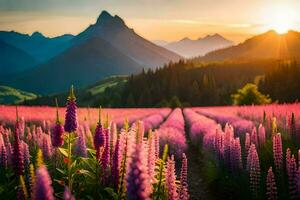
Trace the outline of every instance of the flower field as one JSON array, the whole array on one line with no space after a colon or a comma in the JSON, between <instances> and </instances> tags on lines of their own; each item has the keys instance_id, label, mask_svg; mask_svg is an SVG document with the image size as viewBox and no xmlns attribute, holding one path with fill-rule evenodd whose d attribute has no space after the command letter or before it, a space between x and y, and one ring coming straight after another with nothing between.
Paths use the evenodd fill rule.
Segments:
<instances>
[{"instance_id":1,"label":"flower field","mask_svg":"<svg viewBox=\"0 0 300 200\"><path fill-rule=\"evenodd\" d=\"M65 107L26 107L0 106L0 175L0 199L27 199L42 200L63 199L67 200L82 199L165 199L172 200L205 199L300 199L300 104L232 107L205 107L164 109L111 109L77 108L75 94L71 91ZM201 178L201 184L194 181Z\"/></svg>"}]
</instances>

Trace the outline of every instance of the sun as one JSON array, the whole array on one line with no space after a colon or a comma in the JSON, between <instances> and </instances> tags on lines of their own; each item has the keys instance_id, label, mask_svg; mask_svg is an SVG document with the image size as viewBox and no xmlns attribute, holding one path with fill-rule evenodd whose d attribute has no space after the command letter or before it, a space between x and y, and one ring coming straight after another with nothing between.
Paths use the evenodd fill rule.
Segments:
<instances>
[{"instance_id":1,"label":"sun","mask_svg":"<svg viewBox=\"0 0 300 200\"><path fill-rule=\"evenodd\" d=\"M282 34L283 34L287 32L291 29L292 29L295 23L295 18L296 13L293 8L288 5L272 5L274 6L270 6L265 13L266 17L266 21L267 27L268 29L272 29L276 31L277 33Z\"/></svg>"}]
</instances>

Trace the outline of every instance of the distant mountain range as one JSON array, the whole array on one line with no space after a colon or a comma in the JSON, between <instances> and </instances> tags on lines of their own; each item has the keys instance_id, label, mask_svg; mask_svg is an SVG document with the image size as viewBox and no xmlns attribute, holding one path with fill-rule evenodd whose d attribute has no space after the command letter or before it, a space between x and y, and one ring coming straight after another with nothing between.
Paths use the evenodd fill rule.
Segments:
<instances>
[{"instance_id":1,"label":"distant mountain range","mask_svg":"<svg viewBox=\"0 0 300 200\"><path fill-rule=\"evenodd\" d=\"M85 30L76 36L69 35L53 38L47 38L39 33L35 33L30 36L12 32L0 32L0 39L25 51L37 60L38 64L30 69L18 74L11 76L2 78L2 82L6 85L40 94L48 94L66 91L72 83L75 87L83 87L93 83L98 80L113 75L127 75L141 71L142 69L155 68L171 61L177 61L183 57L164 48L154 44L136 34L132 29L128 28L122 19L118 16L112 16L104 10L100 15L95 24L91 25ZM48 56L43 52L49 52ZM0 76L5 75L0 72Z\"/></svg>"},{"instance_id":2,"label":"distant mountain range","mask_svg":"<svg viewBox=\"0 0 300 200\"><path fill-rule=\"evenodd\" d=\"M214 51L209 53L204 56L198 58L195 60L204 61L214 61L237 60L243 60L266 59L292 59L299 60L300 56L300 33L295 31L290 31L285 34L279 34L272 30L265 33L258 35L246 40L246 41L235 46L230 47L223 49Z\"/></svg>"},{"instance_id":3,"label":"distant mountain range","mask_svg":"<svg viewBox=\"0 0 300 200\"><path fill-rule=\"evenodd\" d=\"M33 99L37 97L35 94L31 93L30 93L16 89L9 87L0 85L0 104L15 104L25 101L23 100L28 100Z\"/></svg>"},{"instance_id":4,"label":"distant mountain range","mask_svg":"<svg viewBox=\"0 0 300 200\"><path fill-rule=\"evenodd\" d=\"M198 40L194 40L187 38L183 38L182 40L174 42L168 43L165 41L158 40L154 41L155 43L164 47L186 58L190 58L195 57L202 56L209 52L227 47L232 46L235 44L231 41L218 34L213 34L215 35L208 35L202 38L196 39Z\"/></svg>"}]
</instances>

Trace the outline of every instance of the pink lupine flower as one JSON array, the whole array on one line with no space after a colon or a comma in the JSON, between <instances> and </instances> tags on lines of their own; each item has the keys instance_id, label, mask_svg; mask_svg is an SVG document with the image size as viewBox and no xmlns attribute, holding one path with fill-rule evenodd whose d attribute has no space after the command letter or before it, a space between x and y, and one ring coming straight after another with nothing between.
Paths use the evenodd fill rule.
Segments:
<instances>
[{"instance_id":1,"label":"pink lupine flower","mask_svg":"<svg viewBox=\"0 0 300 200\"><path fill-rule=\"evenodd\" d=\"M158 131L155 131L154 135L155 147L155 152L156 158L160 158L159 157L160 150L158 149L160 149L159 140L159 135Z\"/></svg>"},{"instance_id":2,"label":"pink lupine flower","mask_svg":"<svg viewBox=\"0 0 300 200\"><path fill-rule=\"evenodd\" d=\"M168 158L167 164L166 175L166 187L168 196L168 200L179 200L179 196L178 195L176 182L175 165L174 156L170 157L172 158Z\"/></svg>"},{"instance_id":3,"label":"pink lupine flower","mask_svg":"<svg viewBox=\"0 0 300 200\"><path fill-rule=\"evenodd\" d=\"M247 155L250 148L251 144L250 134L248 133L246 133L245 140L245 149L246 155Z\"/></svg>"},{"instance_id":4,"label":"pink lupine flower","mask_svg":"<svg viewBox=\"0 0 300 200\"><path fill-rule=\"evenodd\" d=\"M230 164L232 172L237 172L242 169L242 158L240 140L241 139L237 138L232 140L230 150Z\"/></svg>"},{"instance_id":5,"label":"pink lupine flower","mask_svg":"<svg viewBox=\"0 0 300 200\"><path fill-rule=\"evenodd\" d=\"M113 151L116 144L117 138L118 137L117 132L117 127L116 123L112 122L111 124L110 135L110 146L112 151Z\"/></svg>"},{"instance_id":6,"label":"pink lupine flower","mask_svg":"<svg viewBox=\"0 0 300 200\"><path fill-rule=\"evenodd\" d=\"M249 169L250 183L250 187L252 194L255 198L257 198L259 191L260 182L261 174L260 164L258 155L254 144L252 144L250 148L249 154L251 152L250 161Z\"/></svg>"},{"instance_id":7,"label":"pink lupine flower","mask_svg":"<svg viewBox=\"0 0 300 200\"><path fill-rule=\"evenodd\" d=\"M263 146L265 144L266 138L266 134L264 126L261 124L260 123L258 130L259 142L260 146Z\"/></svg>"},{"instance_id":8,"label":"pink lupine flower","mask_svg":"<svg viewBox=\"0 0 300 200\"><path fill-rule=\"evenodd\" d=\"M277 200L278 196L277 198L277 189L276 185L275 178L274 174L272 170L272 167L270 167L268 171L268 173L266 181L266 190L267 190L266 194L267 200Z\"/></svg>"},{"instance_id":9,"label":"pink lupine flower","mask_svg":"<svg viewBox=\"0 0 300 200\"><path fill-rule=\"evenodd\" d=\"M37 200L53 200L55 199L53 195L54 192L52 186L52 182L47 169L44 165L43 165L39 167L36 172L36 180L34 186L34 199Z\"/></svg>"},{"instance_id":10,"label":"pink lupine flower","mask_svg":"<svg viewBox=\"0 0 300 200\"><path fill-rule=\"evenodd\" d=\"M144 153L143 146L142 144L137 144L135 148L133 150L130 157L130 161L128 162L127 179L126 177L127 185L126 183L127 189L127 199L138 200L151 200L150 195L152 191L152 187L149 181L149 179L146 167L143 160L145 157Z\"/></svg>"},{"instance_id":11,"label":"pink lupine flower","mask_svg":"<svg viewBox=\"0 0 300 200\"><path fill-rule=\"evenodd\" d=\"M278 133L272 136L274 137L272 139L273 143L273 154L275 167L277 171L280 171L282 168L282 156L283 158L282 145L281 135L282 134Z\"/></svg>"},{"instance_id":12,"label":"pink lupine flower","mask_svg":"<svg viewBox=\"0 0 300 200\"><path fill-rule=\"evenodd\" d=\"M30 163L30 155L29 148L26 142L22 141L21 144L22 145L23 157L25 167L28 168Z\"/></svg>"},{"instance_id":13,"label":"pink lupine flower","mask_svg":"<svg viewBox=\"0 0 300 200\"><path fill-rule=\"evenodd\" d=\"M13 154L13 158L15 173L16 176L19 176L24 174L24 163L22 150L21 143L19 136L19 124L18 119L15 126L14 143Z\"/></svg>"},{"instance_id":14,"label":"pink lupine flower","mask_svg":"<svg viewBox=\"0 0 300 200\"><path fill-rule=\"evenodd\" d=\"M185 154L183 154L182 157L182 163L181 170L180 181L179 196L181 200L188 200L189 198L188 188L187 177L187 159Z\"/></svg>"},{"instance_id":15,"label":"pink lupine flower","mask_svg":"<svg viewBox=\"0 0 300 200\"><path fill-rule=\"evenodd\" d=\"M63 198L63 200L75 200L75 198L72 194L68 187L65 187Z\"/></svg>"},{"instance_id":16,"label":"pink lupine flower","mask_svg":"<svg viewBox=\"0 0 300 200\"><path fill-rule=\"evenodd\" d=\"M4 144L0 146L1 150L0 148L0 167L2 167L6 168L8 164L8 160L7 156L6 147L5 148Z\"/></svg>"},{"instance_id":17,"label":"pink lupine flower","mask_svg":"<svg viewBox=\"0 0 300 200\"><path fill-rule=\"evenodd\" d=\"M148 168L147 166L148 170L149 177L152 183L154 183L156 181L155 178L155 164L156 160L155 149L155 144L154 135L151 133L149 133L148 146L148 160L147 158L148 164L147 162Z\"/></svg>"},{"instance_id":18,"label":"pink lupine flower","mask_svg":"<svg viewBox=\"0 0 300 200\"><path fill-rule=\"evenodd\" d=\"M290 197L292 199L296 199L297 191L297 168L296 161L294 157L294 155L293 154L288 162L287 170L288 174L289 191Z\"/></svg>"}]
</instances>

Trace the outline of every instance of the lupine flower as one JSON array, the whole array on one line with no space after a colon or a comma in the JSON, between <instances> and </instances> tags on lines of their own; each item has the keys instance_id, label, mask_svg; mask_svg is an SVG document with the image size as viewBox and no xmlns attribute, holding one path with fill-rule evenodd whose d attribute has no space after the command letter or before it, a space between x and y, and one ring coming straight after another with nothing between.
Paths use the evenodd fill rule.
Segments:
<instances>
[{"instance_id":1,"label":"lupine flower","mask_svg":"<svg viewBox=\"0 0 300 200\"><path fill-rule=\"evenodd\" d=\"M64 130L69 133L74 132L76 131L78 126L77 115L77 111L76 98L74 94L74 92L73 85L70 90L70 94L67 101L67 108L65 117L65 121Z\"/></svg>"},{"instance_id":2,"label":"lupine flower","mask_svg":"<svg viewBox=\"0 0 300 200\"><path fill-rule=\"evenodd\" d=\"M263 146L265 143L266 138L266 134L264 126L261 124L260 123L258 130L259 142L260 146Z\"/></svg>"},{"instance_id":3,"label":"lupine flower","mask_svg":"<svg viewBox=\"0 0 300 200\"><path fill-rule=\"evenodd\" d=\"M230 164L232 172L237 172L242 169L242 158L240 140L241 139L237 138L232 140L230 148Z\"/></svg>"},{"instance_id":4,"label":"lupine flower","mask_svg":"<svg viewBox=\"0 0 300 200\"><path fill-rule=\"evenodd\" d=\"M256 148L254 144L252 144L249 151L249 154L251 154L249 159L248 162L250 162L249 165L250 186L251 191L253 196L256 198L257 198L259 190L260 182L260 178L261 174L259 158L257 153Z\"/></svg>"},{"instance_id":5,"label":"lupine flower","mask_svg":"<svg viewBox=\"0 0 300 200\"><path fill-rule=\"evenodd\" d=\"M166 187L168 196L168 200L177 200L179 199L177 189L176 181L175 166L174 156L170 157L172 158L168 158L167 164L166 175Z\"/></svg>"},{"instance_id":6,"label":"lupine flower","mask_svg":"<svg viewBox=\"0 0 300 200\"><path fill-rule=\"evenodd\" d=\"M181 200L188 200L189 198L188 188L187 177L187 159L185 154L183 154L182 157L182 163L181 170L180 181L179 196Z\"/></svg>"},{"instance_id":7,"label":"lupine flower","mask_svg":"<svg viewBox=\"0 0 300 200\"><path fill-rule=\"evenodd\" d=\"M30 154L28 145L23 140L21 144L22 145L23 157L25 167L27 168L29 167L30 159Z\"/></svg>"},{"instance_id":8,"label":"lupine flower","mask_svg":"<svg viewBox=\"0 0 300 200\"><path fill-rule=\"evenodd\" d=\"M94 146L97 153L97 159L101 158L100 157L100 147L103 147L105 143L105 135L102 127L101 120L101 107L99 110L99 120L97 126L95 130L94 137Z\"/></svg>"},{"instance_id":9,"label":"lupine flower","mask_svg":"<svg viewBox=\"0 0 300 200\"><path fill-rule=\"evenodd\" d=\"M150 129L148 136L148 157L147 161L148 161L147 165L149 177L151 182L154 183L156 181L155 178L155 164L156 160L155 149L155 144L154 135L153 135L151 130Z\"/></svg>"},{"instance_id":10,"label":"lupine flower","mask_svg":"<svg viewBox=\"0 0 300 200\"><path fill-rule=\"evenodd\" d=\"M296 199L297 191L297 170L296 161L294 157L294 155L293 154L288 163L287 169L288 173L288 178L289 188L290 198L292 199Z\"/></svg>"},{"instance_id":11,"label":"lupine flower","mask_svg":"<svg viewBox=\"0 0 300 200\"><path fill-rule=\"evenodd\" d=\"M150 195L152 191L152 186L149 181L148 172L147 174L146 166L144 166L144 162L143 160L145 157L143 148L142 144L137 144L131 154L131 158L129 162L128 168L128 172L126 180L127 182L126 187L127 185L127 199L134 200L151 200Z\"/></svg>"},{"instance_id":12,"label":"lupine flower","mask_svg":"<svg viewBox=\"0 0 300 200\"><path fill-rule=\"evenodd\" d=\"M282 149L282 145L281 134L279 133L272 136L274 137L272 139L273 143L273 154L275 167L277 171L280 171L282 168L282 156L283 154Z\"/></svg>"},{"instance_id":13,"label":"lupine flower","mask_svg":"<svg viewBox=\"0 0 300 200\"><path fill-rule=\"evenodd\" d=\"M103 152L101 158L101 166L104 171L106 170L109 165L110 161L110 140L109 135L110 137L109 129L106 128L102 131L104 132L105 140L104 138L105 143Z\"/></svg>"},{"instance_id":14,"label":"lupine flower","mask_svg":"<svg viewBox=\"0 0 300 200\"><path fill-rule=\"evenodd\" d=\"M64 128L61 123L59 118L58 105L57 105L56 112L56 122L54 127L53 128L52 139L52 143L53 147L59 147L63 145L64 143L63 135L64 131ZM56 105L57 103L57 102L56 100Z\"/></svg>"},{"instance_id":15,"label":"lupine flower","mask_svg":"<svg viewBox=\"0 0 300 200\"><path fill-rule=\"evenodd\" d=\"M158 131L155 131L154 137L155 143L155 152L156 158L159 158L159 151L160 147L159 142L159 135Z\"/></svg>"},{"instance_id":16,"label":"lupine flower","mask_svg":"<svg viewBox=\"0 0 300 200\"><path fill-rule=\"evenodd\" d=\"M246 154L247 154L251 145L251 143L250 134L248 133L246 133L245 140L245 150Z\"/></svg>"},{"instance_id":17,"label":"lupine flower","mask_svg":"<svg viewBox=\"0 0 300 200\"><path fill-rule=\"evenodd\" d=\"M277 198L277 190L274 174L272 170L272 167L270 167L268 171L268 173L266 183L266 190L267 190L266 194L267 200L276 200Z\"/></svg>"},{"instance_id":18,"label":"lupine flower","mask_svg":"<svg viewBox=\"0 0 300 200\"><path fill-rule=\"evenodd\" d=\"M117 138L118 137L117 134L117 127L116 123L113 122L111 125L110 134L111 132L110 137L110 142L111 140L110 144L111 142L110 146L111 144L111 150L113 151L116 144Z\"/></svg>"},{"instance_id":19,"label":"lupine flower","mask_svg":"<svg viewBox=\"0 0 300 200\"><path fill-rule=\"evenodd\" d=\"M52 153L52 148L51 139L49 135L45 134L43 134L42 139L42 149L44 158L48 158L47 159L51 158L53 151Z\"/></svg>"},{"instance_id":20,"label":"lupine flower","mask_svg":"<svg viewBox=\"0 0 300 200\"><path fill-rule=\"evenodd\" d=\"M86 142L85 136L84 132L83 127L79 127L78 135L75 148L75 155L82 157L87 157Z\"/></svg>"},{"instance_id":21,"label":"lupine flower","mask_svg":"<svg viewBox=\"0 0 300 200\"><path fill-rule=\"evenodd\" d=\"M34 190L34 200L54 200L53 191L54 193L52 186L52 182L47 169L47 168L43 165L39 167L36 172L36 178Z\"/></svg>"},{"instance_id":22,"label":"lupine flower","mask_svg":"<svg viewBox=\"0 0 300 200\"><path fill-rule=\"evenodd\" d=\"M120 175L120 170L122 155L121 155L122 153L120 147L120 139L118 138L116 142L112 157L111 172L112 177L112 181L115 187L118 188Z\"/></svg>"},{"instance_id":23,"label":"lupine flower","mask_svg":"<svg viewBox=\"0 0 300 200\"><path fill-rule=\"evenodd\" d=\"M19 137L19 124L18 119L15 126L14 142L13 155L14 168L15 170L15 175L19 176L24 174L24 163L21 144Z\"/></svg>"},{"instance_id":24,"label":"lupine flower","mask_svg":"<svg viewBox=\"0 0 300 200\"><path fill-rule=\"evenodd\" d=\"M68 187L65 187L63 198L65 200L75 200L75 198L71 193L71 192Z\"/></svg>"},{"instance_id":25,"label":"lupine flower","mask_svg":"<svg viewBox=\"0 0 300 200\"><path fill-rule=\"evenodd\" d=\"M1 147L0 156L0 167L2 167L6 168L8 163L7 153L6 150L6 146L5 148L4 143Z\"/></svg>"}]
</instances>

